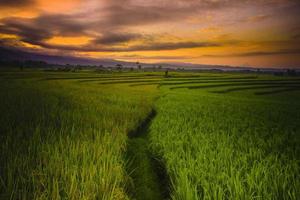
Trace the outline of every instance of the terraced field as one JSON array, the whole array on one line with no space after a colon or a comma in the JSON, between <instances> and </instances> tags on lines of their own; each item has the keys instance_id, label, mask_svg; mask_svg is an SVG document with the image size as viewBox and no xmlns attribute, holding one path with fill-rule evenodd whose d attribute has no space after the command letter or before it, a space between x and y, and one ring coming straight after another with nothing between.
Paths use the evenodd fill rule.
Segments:
<instances>
[{"instance_id":1,"label":"terraced field","mask_svg":"<svg viewBox=\"0 0 300 200\"><path fill-rule=\"evenodd\" d=\"M171 72L167 78L162 72L140 72L103 74L87 71L77 73L34 71L21 72L4 71L0 73L1 88L0 93L0 121L1 143L0 162L0 186L1 198L7 199L297 199L300 195L300 135L300 77L277 77L269 75L228 73L187 73Z\"/></svg>"}]
</instances>

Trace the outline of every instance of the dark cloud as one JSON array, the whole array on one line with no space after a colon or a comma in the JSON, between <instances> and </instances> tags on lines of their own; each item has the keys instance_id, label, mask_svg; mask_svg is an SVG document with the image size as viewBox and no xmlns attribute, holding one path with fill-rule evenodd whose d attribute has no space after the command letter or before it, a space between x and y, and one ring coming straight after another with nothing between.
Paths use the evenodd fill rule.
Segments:
<instances>
[{"instance_id":1,"label":"dark cloud","mask_svg":"<svg viewBox=\"0 0 300 200\"><path fill-rule=\"evenodd\" d=\"M253 1L245 0L217 0L219 1L211 0L161 0L143 1L139 1L140 3L136 1L123 0L121 4L119 1L111 0L106 0L106 6L101 10L105 15L102 21L98 24L104 28L112 29L132 26L148 25L148 24L168 22L169 23L177 23L183 20L192 15L200 15L207 11L219 9L230 8L240 6L245 6L245 4L257 4ZM271 0L261 1L260 5L261 4L265 4L267 2L274 2Z\"/></svg>"},{"instance_id":2,"label":"dark cloud","mask_svg":"<svg viewBox=\"0 0 300 200\"><path fill-rule=\"evenodd\" d=\"M269 15L263 14L261 15L257 15L249 17L245 19L242 19L241 22L260 22L270 18L272 17Z\"/></svg>"},{"instance_id":3,"label":"dark cloud","mask_svg":"<svg viewBox=\"0 0 300 200\"><path fill-rule=\"evenodd\" d=\"M74 51L97 52L122 52L143 51L156 51L169 50L173 50L189 48L195 48L212 47L221 46L221 44L205 42L170 42L172 43L165 42L159 43L161 42L156 42L154 43L146 44L121 47L113 47L102 45L98 45L91 43L87 45L79 46L56 45L53 45L45 43L42 43L39 45L45 48Z\"/></svg>"},{"instance_id":4,"label":"dark cloud","mask_svg":"<svg viewBox=\"0 0 300 200\"><path fill-rule=\"evenodd\" d=\"M179 60L186 59L190 59L193 57L187 56L189 57L185 56L148 56L132 55L134 56L128 55L130 56L123 56L123 58L132 58L136 59L136 58L148 60L154 59L157 60L155 59L164 60Z\"/></svg>"},{"instance_id":5,"label":"dark cloud","mask_svg":"<svg viewBox=\"0 0 300 200\"><path fill-rule=\"evenodd\" d=\"M147 37L137 33L121 32L99 32L100 36L88 33L92 30L97 31L94 26L94 23L84 23L69 15L43 15L33 19L15 18L6 18L0 21L0 33L12 34L20 37L20 41L29 43L34 45L38 45L45 48L52 49L75 51L123 52L130 51L149 51L172 50L187 48L208 47L215 46L219 46L221 45L216 43L200 42L157 42L149 40ZM84 35L94 38L89 44L82 46L77 46L55 45L47 43L46 40L51 38L54 36L81 36ZM145 42L143 44L130 46L124 46L124 43L138 39ZM124 47L113 47L117 44L123 44ZM151 36L152 40L155 36Z\"/></svg>"},{"instance_id":6,"label":"dark cloud","mask_svg":"<svg viewBox=\"0 0 300 200\"><path fill-rule=\"evenodd\" d=\"M166 60L173 60L190 59L195 57L187 56L157 56L159 55L155 56L145 56L137 54L124 54L126 55L117 56L118 58L127 59L135 59L136 61L137 57L139 59L149 60L153 59Z\"/></svg>"},{"instance_id":7,"label":"dark cloud","mask_svg":"<svg viewBox=\"0 0 300 200\"><path fill-rule=\"evenodd\" d=\"M57 15L42 15L36 18L32 21L35 27L38 27L42 29L45 29L50 32L57 35L62 35L75 36L84 34L87 30L88 31L92 26L93 25L87 22L80 21L80 20L81 19L76 16L60 14L55 14Z\"/></svg>"},{"instance_id":8,"label":"dark cloud","mask_svg":"<svg viewBox=\"0 0 300 200\"><path fill-rule=\"evenodd\" d=\"M169 50L173 50L187 48L191 48L210 47L217 47L222 45L217 43L203 42L166 42L164 43L152 43L148 45L138 45L131 47L127 48L128 51L152 51Z\"/></svg>"},{"instance_id":9,"label":"dark cloud","mask_svg":"<svg viewBox=\"0 0 300 200\"><path fill-rule=\"evenodd\" d=\"M111 0L107 0L105 8L103 10L104 13L106 13L104 20L101 22L102 26L112 28L116 27L135 26L166 22L173 23L178 23L178 21L183 20L192 15L200 14L206 12L204 11L219 9L230 8L247 4L252 3L252 1L246 0L217 0L219 1L211 0L163 0L141 1L138 3L135 1L123 0L121 4L119 1Z\"/></svg>"},{"instance_id":10,"label":"dark cloud","mask_svg":"<svg viewBox=\"0 0 300 200\"><path fill-rule=\"evenodd\" d=\"M300 33L298 34L296 34L292 36L293 39L298 40L300 39Z\"/></svg>"},{"instance_id":11,"label":"dark cloud","mask_svg":"<svg viewBox=\"0 0 300 200\"><path fill-rule=\"evenodd\" d=\"M147 40L145 35L138 34L127 31L131 28L152 24L156 24L164 22L173 23L178 23L178 21L183 20L192 15L196 15L209 10L216 9L221 9L252 4L264 6L277 5L281 5L283 2L291 4L299 1L294 0L260 0L256 1L244 0L169 0L161 0L143 1L123 0L121 4L119 0L102 0L106 5L102 8L97 8L92 12L71 15L65 14L43 14L33 19L17 18L5 18L0 21L0 33L4 33L16 35L20 37L20 41L50 49L77 51L96 51L111 52L142 51L176 50L176 49L220 46L223 44L203 42L156 42ZM48 44L46 41L54 36L88 36L93 38L90 44L82 46L75 46L56 45ZM31 0L0 0L0 5L24 5L34 2ZM134 40L145 41L140 45L127 46L123 44ZM264 20L270 17L267 15L259 15L248 20ZM89 20L84 20L85 16Z\"/></svg>"},{"instance_id":12,"label":"dark cloud","mask_svg":"<svg viewBox=\"0 0 300 200\"><path fill-rule=\"evenodd\" d=\"M93 41L93 43L98 44L102 44L107 45L123 43L131 41L142 37L142 35L134 33L106 33L101 36L103 37L98 38Z\"/></svg>"},{"instance_id":13,"label":"dark cloud","mask_svg":"<svg viewBox=\"0 0 300 200\"><path fill-rule=\"evenodd\" d=\"M294 27L290 30L291 34L291 40L299 40L300 38L300 26L298 25Z\"/></svg>"},{"instance_id":14,"label":"dark cloud","mask_svg":"<svg viewBox=\"0 0 300 200\"><path fill-rule=\"evenodd\" d=\"M105 21L102 22L105 27L119 27L130 26L145 25L153 23L159 23L172 20L173 19L179 19L185 16L190 15L194 8L190 7L178 7L172 6L168 7L148 6L149 7L132 5L122 6L118 5L114 5L107 8L108 15L106 16Z\"/></svg>"},{"instance_id":15,"label":"dark cloud","mask_svg":"<svg viewBox=\"0 0 300 200\"><path fill-rule=\"evenodd\" d=\"M275 55L292 54L300 54L300 49L280 49L282 50L274 51L263 51L251 52L247 53L235 54L238 56L258 56L271 55Z\"/></svg>"},{"instance_id":16,"label":"dark cloud","mask_svg":"<svg viewBox=\"0 0 300 200\"><path fill-rule=\"evenodd\" d=\"M18 48L23 49L24 47L25 46L21 45L19 41L11 38L0 38L0 46L2 47L6 47L10 49L13 49Z\"/></svg>"},{"instance_id":17,"label":"dark cloud","mask_svg":"<svg viewBox=\"0 0 300 200\"><path fill-rule=\"evenodd\" d=\"M277 55L295 54L300 54L300 49L280 49L282 50L272 51L258 51L243 53L230 54L222 55L203 55L203 57L243 57L260 56Z\"/></svg>"},{"instance_id":18,"label":"dark cloud","mask_svg":"<svg viewBox=\"0 0 300 200\"><path fill-rule=\"evenodd\" d=\"M34 0L0 0L0 7L17 7L22 6L29 5L34 3Z\"/></svg>"},{"instance_id":19,"label":"dark cloud","mask_svg":"<svg viewBox=\"0 0 300 200\"><path fill-rule=\"evenodd\" d=\"M0 21L0 33L13 34L19 36L21 39L21 41L36 45L41 45L45 40L57 35L62 36L79 36L86 33L84 32L88 30L88 25L80 22L70 16L66 15L43 15L33 19L17 18L16 17L12 18L5 18Z\"/></svg>"},{"instance_id":20,"label":"dark cloud","mask_svg":"<svg viewBox=\"0 0 300 200\"><path fill-rule=\"evenodd\" d=\"M18 18L7 18L1 21L3 25L0 25L0 31L1 33L12 34L19 36L21 39L21 41L27 42L31 44L38 44L41 40L46 39L51 37L53 35L47 29L43 29L34 25L30 20L21 20Z\"/></svg>"}]
</instances>

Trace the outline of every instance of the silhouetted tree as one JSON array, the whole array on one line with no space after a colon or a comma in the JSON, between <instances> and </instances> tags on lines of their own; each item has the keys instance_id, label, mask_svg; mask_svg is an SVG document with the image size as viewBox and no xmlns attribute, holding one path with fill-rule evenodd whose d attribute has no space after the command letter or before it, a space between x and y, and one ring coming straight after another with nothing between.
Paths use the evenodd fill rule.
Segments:
<instances>
[{"instance_id":1,"label":"silhouetted tree","mask_svg":"<svg viewBox=\"0 0 300 200\"><path fill-rule=\"evenodd\" d=\"M295 70L293 69L287 69L287 75L290 76L296 76L297 74Z\"/></svg>"},{"instance_id":2,"label":"silhouetted tree","mask_svg":"<svg viewBox=\"0 0 300 200\"><path fill-rule=\"evenodd\" d=\"M165 73L165 77L168 77L168 70L166 70Z\"/></svg>"},{"instance_id":3,"label":"silhouetted tree","mask_svg":"<svg viewBox=\"0 0 300 200\"><path fill-rule=\"evenodd\" d=\"M20 65L20 71L23 71L24 68L24 64L22 62Z\"/></svg>"},{"instance_id":4,"label":"silhouetted tree","mask_svg":"<svg viewBox=\"0 0 300 200\"><path fill-rule=\"evenodd\" d=\"M142 68L142 67L140 63L138 62L136 62L137 67L140 71Z\"/></svg>"},{"instance_id":5,"label":"silhouetted tree","mask_svg":"<svg viewBox=\"0 0 300 200\"><path fill-rule=\"evenodd\" d=\"M116 64L117 70L121 71L123 67L122 64Z\"/></svg>"}]
</instances>

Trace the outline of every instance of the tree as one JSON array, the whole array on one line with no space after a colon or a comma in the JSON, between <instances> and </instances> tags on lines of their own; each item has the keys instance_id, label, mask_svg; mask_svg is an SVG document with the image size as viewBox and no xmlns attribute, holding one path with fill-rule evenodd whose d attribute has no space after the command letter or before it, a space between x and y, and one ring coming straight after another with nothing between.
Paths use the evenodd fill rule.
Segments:
<instances>
[{"instance_id":1,"label":"tree","mask_svg":"<svg viewBox=\"0 0 300 200\"><path fill-rule=\"evenodd\" d=\"M121 71L123 67L122 64L116 64L117 70L120 70Z\"/></svg>"},{"instance_id":2,"label":"tree","mask_svg":"<svg viewBox=\"0 0 300 200\"><path fill-rule=\"evenodd\" d=\"M292 69L287 69L287 75L290 76L296 76L297 74L296 70Z\"/></svg>"},{"instance_id":3,"label":"tree","mask_svg":"<svg viewBox=\"0 0 300 200\"><path fill-rule=\"evenodd\" d=\"M22 62L20 65L20 71L23 71L24 68L24 64Z\"/></svg>"},{"instance_id":4,"label":"tree","mask_svg":"<svg viewBox=\"0 0 300 200\"><path fill-rule=\"evenodd\" d=\"M168 70L166 70L165 73L165 77L168 77Z\"/></svg>"},{"instance_id":5,"label":"tree","mask_svg":"<svg viewBox=\"0 0 300 200\"><path fill-rule=\"evenodd\" d=\"M136 62L137 66L137 67L140 71L142 68L141 64L138 62Z\"/></svg>"}]
</instances>

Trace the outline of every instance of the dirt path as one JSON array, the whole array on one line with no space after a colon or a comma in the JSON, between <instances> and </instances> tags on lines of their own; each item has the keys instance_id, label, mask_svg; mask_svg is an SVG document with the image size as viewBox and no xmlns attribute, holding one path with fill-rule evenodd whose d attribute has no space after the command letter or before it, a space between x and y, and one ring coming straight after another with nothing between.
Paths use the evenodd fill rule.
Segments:
<instances>
[{"instance_id":1,"label":"dirt path","mask_svg":"<svg viewBox=\"0 0 300 200\"><path fill-rule=\"evenodd\" d=\"M147 135L149 131L149 127L153 118L154 118L156 114L155 110L152 110L148 116L140 125L137 129L129 134L129 140L128 140L126 156L130 162L127 168L127 172L129 173L132 180L132 183L128 186L129 190L129 194L133 199L140 200L152 200L169 199L169 179L167 175L166 170L164 166L159 157L153 155L149 150L149 143Z\"/></svg>"}]
</instances>

